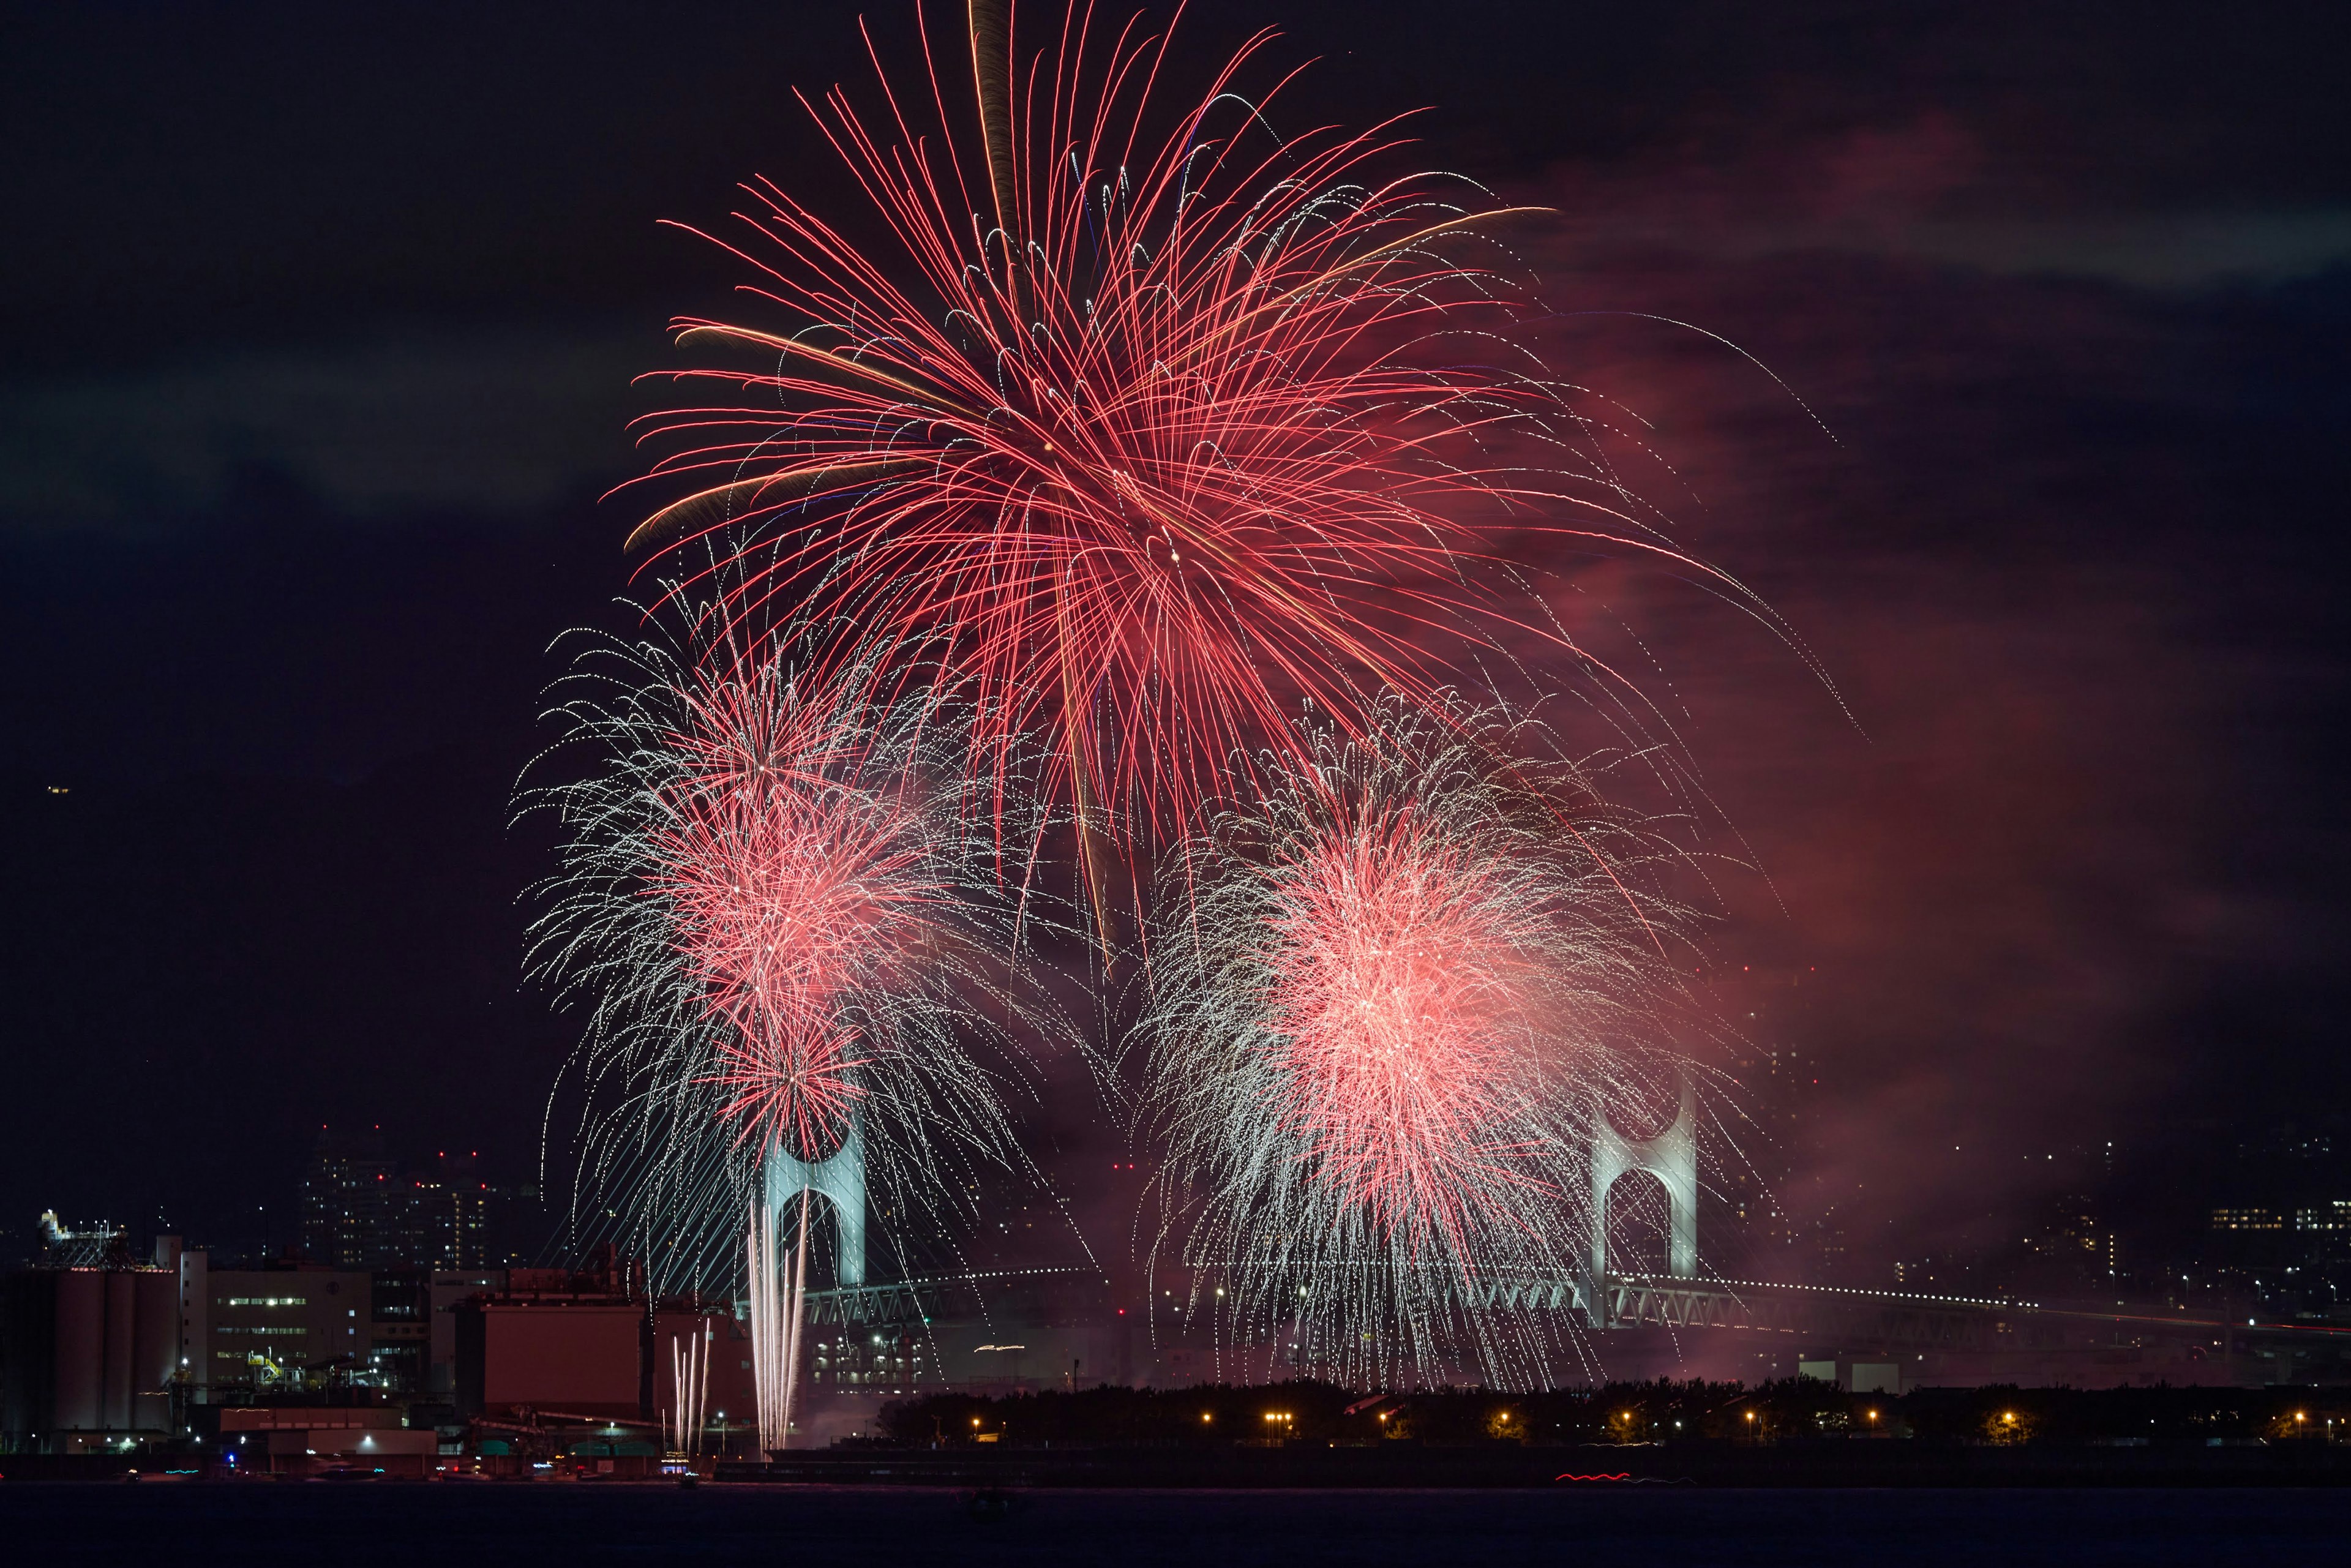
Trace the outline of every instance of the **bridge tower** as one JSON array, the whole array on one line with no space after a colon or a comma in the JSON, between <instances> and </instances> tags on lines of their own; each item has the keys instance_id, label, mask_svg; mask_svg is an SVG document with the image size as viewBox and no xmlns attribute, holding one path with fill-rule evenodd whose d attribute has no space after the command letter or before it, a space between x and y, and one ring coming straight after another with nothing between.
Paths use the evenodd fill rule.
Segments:
<instances>
[{"instance_id":1,"label":"bridge tower","mask_svg":"<svg viewBox=\"0 0 2351 1568\"><path fill-rule=\"evenodd\" d=\"M1592 1155L1590 1289L1586 1296L1588 1314L1596 1326L1606 1325L1605 1282L1608 1270L1606 1213L1608 1195L1616 1179L1628 1171L1641 1171L1656 1178L1666 1189L1669 1202L1668 1267L1673 1277L1694 1277L1698 1269L1697 1224L1698 1194L1696 1098L1688 1074L1680 1072L1678 1113L1671 1125L1653 1138L1637 1142L1625 1138L1610 1125L1604 1107L1598 1112Z\"/></svg>"},{"instance_id":2,"label":"bridge tower","mask_svg":"<svg viewBox=\"0 0 2351 1568\"><path fill-rule=\"evenodd\" d=\"M780 1220L804 1190L824 1198L832 1215L836 1237L837 1285L845 1289L862 1285L865 1272L866 1189L862 1117L852 1117L848 1133L838 1151L819 1162L803 1162L785 1150L779 1138L770 1144L764 1160L765 1202L772 1223Z\"/></svg>"}]
</instances>

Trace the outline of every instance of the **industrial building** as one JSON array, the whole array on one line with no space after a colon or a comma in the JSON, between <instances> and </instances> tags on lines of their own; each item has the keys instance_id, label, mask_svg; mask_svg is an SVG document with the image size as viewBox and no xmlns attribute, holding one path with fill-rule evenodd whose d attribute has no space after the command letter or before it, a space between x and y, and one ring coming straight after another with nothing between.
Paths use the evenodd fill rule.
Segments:
<instances>
[{"instance_id":1,"label":"industrial building","mask_svg":"<svg viewBox=\"0 0 2351 1568\"><path fill-rule=\"evenodd\" d=\"M432 1427L412 1427L397 1413L382 1408L261 1406L223 1408L214 1431L214 1445L225 1464L250 1472L314 1471L354 1467L392 1475L423 1476L441 1459L439 1435Z\"/></svg>"},{"instance_id":2,"label":"industrial building","mask_svg":"<svg viewBox=\"0 0 2351 1568\"><path fill-rule=\"evenodd\" d=\"M634 1419L650 1415L649 1312L644 1302L624 1290L575 1289L568 1280L556 1289L517 1289L470 1297L454 1304L455 1409L464 1417L509 1417L544 1409L586 1417Z\"/></svg>"},{"instance_id":3,"label":"industrial building","mask_svg":"<svg viewBox=\"0 0 2351 1568\"><path fill-rule=\"evenodd\" d=\"M172 1387L180 1347L177 1270L135 1261L127 1254L121 1232L108 1225L68 1229L51 1213L42 1219L49 1253L41 1265L11 1275L0 1290L0 1432L11 1448L68 1453L161 1440L173 1431Z\"/></svg>"},{"instance_id":4,"label":"industrial building","mask_svg":"<svg viewBox=\"0 0 2351 1568\"><path fill-rule=\"evenodd\" d=\"M373 1332L373 1291L370 1273L289 1260L273 1268L212 1270L207 1251L183 1248L176 1237L158 1240L158 1262L169 1257L175 1270L182 1316L183 1380L199 1391L203 1403L221 1403L239 1395L276 1390L289 1392L367 1378Z\"/></svg>"}]
</instances>

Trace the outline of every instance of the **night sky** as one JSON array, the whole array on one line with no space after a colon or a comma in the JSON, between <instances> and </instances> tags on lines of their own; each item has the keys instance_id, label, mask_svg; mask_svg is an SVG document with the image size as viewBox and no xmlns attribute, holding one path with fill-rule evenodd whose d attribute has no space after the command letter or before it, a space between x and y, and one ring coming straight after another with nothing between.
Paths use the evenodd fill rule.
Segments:
<instances>
[{"instance_id":1,"label":"night sky","mask_svg":"<svg viewBox=\"0 0 2351 1568\"><path fill-rule=\"evenodd\" d=\"M1589 561L1537 562L1641 638L1729 822L1716 994L1734 1019L1762 995L1746 976L1803 974L1805 1009L1782 1034L1819 1061L1821 1121L1794 1155L1790 1207L1845 1215L1866 1265L2010 1229L2055 1179L2044 1155L2114 1138L2147 1183L2189 1191L2201 1150L2346 1106L2344 910L2346 349L2351 349L2351 112L2325 7L2147 5L1347 5L1220 1L1186 14L1195 68L1271 22L1280 58L1322 58L1286 111L1299 124L1422 108L1423 157L1562 214L1513 238L1544 279L1546 356L1648 420L1677 537L1761 591L1819 655L1834 694L1783 645L1687 586ZM823 197L837 185L790 89L865 78L852 8L827 5L391 6L11 5L0 40L0 659L6 801L0 1226L16 1235L45 1207L239 1245L291 1221L293 1182L317 1127L374 1124L411 1156L465 1147L509 1179L536 1170L546 1092L575 1029L519 980L525 887L551 869L546 829L508 820L563 629L619 621L632 502L597 497L632 472L631 375L670 366L669 315L726 307L730 265L656 221L722 222L737 180L761 172ZM1047 1131L1069 1161L1104 1157L1083 1106L1059 1106ZM893 51L910 11L868 11Z\"/></svg>"}]
</instances>

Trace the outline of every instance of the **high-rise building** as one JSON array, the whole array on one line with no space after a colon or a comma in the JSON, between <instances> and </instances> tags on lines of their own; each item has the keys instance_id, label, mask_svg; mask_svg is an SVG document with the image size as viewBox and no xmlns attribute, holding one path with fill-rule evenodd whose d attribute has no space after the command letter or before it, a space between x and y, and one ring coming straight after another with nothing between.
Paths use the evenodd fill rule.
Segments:
<instances>
[{"instance_id":1,"label":"high-rise building","mask_svg":"<svg viewBox=\"0 0 2351 1568\"><path fill-rule=\"evenodd\" d=\"M2043 1296L2064 1296L2084 1292L2099 1293L2110 1289L2117 1272L2118 1248L2111 1227L2102 1222L2096 1196L2085 1191L2063 1192L2047 1199L2032 1234L2022 1239L2023 1253L2014 1261L2011 1283Z\"/></svg>"},{"instance_id":2,"label":"high-rise building","mask_svg":"<svg viewBox=\"0 0 2351 1568\"><path fill-rule=\"evenodd\" d=\"M385 1153L380 1134L340 1137L323 1128L311 1163L301 1182L303 1249L312 1261L345 1269L474 1270L508 1260L492 1257L491 1208L500 1194L477 1178L474 1155L442 1155L435 1175L404 1173Z\"/></svg>"},{"instance_id":3,"label":"high-rise building","mask_svg":"<svg viewBox=\"0 0 2351 1568\"><path fill-rule=\"evenodd\" d=\"M349 1269L369 1267L371 1255L381 1249L387 1229L385 1189L396 1166L385 1155L381 1133L335 1134L322 1126L310 1164L300 1181L302 1250L316 1262Z\"/></svg>"}]
</instances>

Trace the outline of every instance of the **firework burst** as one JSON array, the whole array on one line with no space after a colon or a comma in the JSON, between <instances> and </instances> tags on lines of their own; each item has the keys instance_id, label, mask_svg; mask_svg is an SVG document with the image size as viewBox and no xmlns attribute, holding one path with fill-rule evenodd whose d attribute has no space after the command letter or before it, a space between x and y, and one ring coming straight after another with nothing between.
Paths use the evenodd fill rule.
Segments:
<instances>
[{"instance_id":1,"label":"firework burst","mask_svg":"<svg viewBox=\"0 0 2351 1568\"><path fill-rule=\"evenodd\" d=\"M1506 277L1490 234L1516 214L1449 176L1374 176L1401 143L1392 125L1279 140L1238 81L1271 35L1259 35L1171 113L1152 97L1170 70L1167 38L1132 21L1113 35L1082 5L1025 53L1008 18L976 3L968 15L969 70L943 66L926 30L922 78L884 89L885 114L869 121L839 89L807 107L870 204L861 218L831 220L772 183L755 183L733 253L758 274L745 292L774 319L765 326L681 319L683 344L739 360L675 373L717 398L651 417L648 435L669 449L650 477L687 490L635 530L639 545L726 535L733 607L790 603L852 632L809 653L817 670L908 646L938 662L931 695L988 718L967 734L966 769L982 773L1034 736L1047 743L1046 789L1079 817L1087 879L1100 900L1106 852L1196 833L1214 809L1254 794L1257 761L1301 766L1292 722L1306 703L1347 734L1364 736L1374 704L1400 697L1437 713L1453 651L1489 642L1513 580L1497 553L1506 526L1664 550L1624 509L1633 504L1605 461L1570 461L1589 431L1566 388L1508 341L1531 304Z\"/></svg>"},{"instance_id":2,"label":"firework burst","mask_svg":"<svg viewBox=\"0 0 2351 1568\"><path fill-rule=\"evenodd\" d=\"M1150 1120L1168 1143L1170 1262L1222 1288L1221 1327L1238 1347L1368 1385L1464 1372L1497 1382L1543 1378L1563 1348L1565 1314L1488 1311L1497 1287L1559 1286L1582 1278L1591 1225L1589 1148L1598 1116L1672 1080L1677 1063L1658 1048L1679 1001L1667 949L1685 941L1689 914L1661 892L1658 870L1682 857L1651 825L1604 810L1575 768L1493 765L1493 756L1526 755L1531 727L1483 723L1468 715L1418 727L1395 712L1376 745L1351 744L1325 730L1314 744L1315 767L1269 795L1262 810L1228 816L1196 855L1205 872L1192 895L1169 897L1154 954Z\"/></svg>"},{"instance_id":3,"label":"firework burst","mask_svg":"<svg viewBox=\"0 0 2351 1568\"><path fill-rule=\"evenodd\" d=\"M944 882L922 810L895 783L878 789L810 772L789 733L780 750L765 730L769 696L759 681L698 695L689 706L705 747L645 843L653 867L645 893L661 903L704 1022L713 1027L719 1058L710 1081L734 1096L717 1113L758 1147L773 1142L811 1162L838 1145L864 1092L858 1076L874 1064L861 1050L872 1007L919 988L919 970L949 941L956 893ZM706 745L714 728L730 743L737 744Z\"/></svg>"},{"instance_id":4,"label":"firework burst","mask_svg":"<svg viewBox=\"0 0 2351 1568\"><path fill-rule=\"evenodd\" d=\"M1019 1013L1005 989L1009 931L990 925L998 889L968 799L946 785L913 704L886 705L858 678L806 684L777 658L716 657L653 642L595 644L575 664L570 699L556 710L570 745L596 758L589 778L534 796L567 826L566 868L534 933L537 973L590 1000L590 1031L575 1062L587 1103L580 1201L590 1214L611 1208L671 1288L730 1289L743 1204L769 1150L813 1162L839 1149L855 1126L878 1207L906 1219L967 1203L981 1167L1025 1168L1009 1130L1004 1092L1019 1081Z\"/></svg>"},{"instance_id":5,"label":"firework burst","mask_svg":"<svg viewBox=\"0 0 2351 1568\"><path fill-rule=\"evenodd\" d=\"M1465 1238L1460 1195L1491 1184L1523 1182L1512 1161L1522 1150L1493 1142L1515 1088L1510 1081L1539 1009L1541 918L1480 845L1451 843L1417 800L1353 821L1334 821L1279 852L1260 940L1244 957L1263 970L1262 993L1280 1134L1293 1141L1333 1205L1356 1208L1414 1255L1457 1249Z\"/></svg>"}]
</instances>

